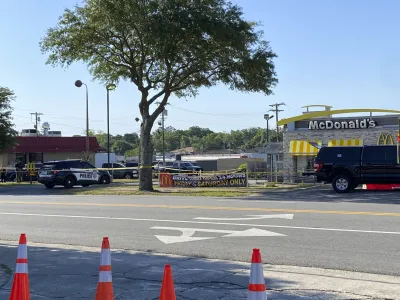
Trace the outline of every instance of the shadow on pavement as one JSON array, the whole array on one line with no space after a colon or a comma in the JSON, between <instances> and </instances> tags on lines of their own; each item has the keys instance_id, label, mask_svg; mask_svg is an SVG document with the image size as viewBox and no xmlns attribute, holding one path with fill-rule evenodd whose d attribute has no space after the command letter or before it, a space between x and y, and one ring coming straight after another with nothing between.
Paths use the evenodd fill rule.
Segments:
<instances>
[{"instance_id":1,"label":"shadow on pavement","mask_svg":"<svg viewBox=\"0 0 400 300\"><path fill-rule=\"evenodd\" d=\"M400 190L388 191L370 191L358 189L346 194L340 194L333 191L330 186L316 186L311 188L297 189L283 189L279 190L269 189L265 190L261 195L246 197L232 197L232 199L249 200L264 200L282 202L288 201L289 202L297 201L312 202L339 203L365 203L388 204L400 204ZM60 187L56 187L52 189L47 189L43 186L39 184L29 185L23 185L0 187L0 195L17 196L41 196L64 195L73 195L75 191L106 188L110 185L95 185L85 188L78 186L70 190ZM117 183L115 186L121 185Z\"/></svg>"},{"instance_id":2,"label":"shadow on pavement","mask_svg":"<svg viewBox=\"0 0 400 300\"><path fill-rule=\"evenodd\" d=\"M112 251L112 268L115 299L127 300L158 299L160 290L164 264L171 264L178 299L219 299L223 300L242 299L247 299L248 274L244 274L243 265L227 262L145 253ZM94 299L97 283L100 254L100 250L94 253L92 249L81 251L56 247L50 248L32 246L28 245L29 273L31 300L58 299ZM354 299L318 291L300 291L295 282L278 280L267 278L266 282L268 289L268 299L325 299L329 300L340 299ZM16 246L0 244L0 263L8 266L14 271L16 254ZM12 275L3 276L0 267L0 299L8 299L12 283Z\"/></svg>"},{"instance_id":3,"label":"shadow on pavement","mask_svg":"<svg viewBox=\"0 0 400 300\"><path fill-rule=\"evenodd\" d=\"M400 190L386 191L371 191L358 189L346 194L335 193L330 186L315 186L317 187L303 189L291 190L267 191L261 196L252 196L241 200L262 200L288 202L296 201L313 202L344 203L342 202L357 203L365 203L388 204L400 204Z\"/></svg>"},{"instance_id":4,"label":"shadow on pavement","mask_svg":"<svg viewBox=\"0 0 400 300\"><path fill-rule=\"evenodd\" d=\"M79 190L89 190L93 188L106 188L110 185L105 186L103 185L96 185L85 187L77 186L71 189L66 189L62 186L57 186L52 189L46 189L43 185L39 184L35 184L31 185L27 184L21 185L14 185L2 187L0 185L0 195L17 196L35 196L58 195L73 195L73 192Z\"/></svg>"}]
</instances>

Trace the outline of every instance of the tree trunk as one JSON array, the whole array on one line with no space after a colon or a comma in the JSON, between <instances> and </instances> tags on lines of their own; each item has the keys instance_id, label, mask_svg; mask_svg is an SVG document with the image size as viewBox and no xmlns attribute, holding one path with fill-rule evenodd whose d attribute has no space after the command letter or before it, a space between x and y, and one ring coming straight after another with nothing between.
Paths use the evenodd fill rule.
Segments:
<instances>
[{"instance_id":1,"label":"tree trunk","mask_svg":"<svg viewBox=\"0 0 400 300\"><path fill-rule=\"evenodd\" d=\"M153 191L152 173L153 151L153 144L151 138L151 132L152 124L147 120L142 124L140 134L140 146L141 156L139 176L139 191Z\"/></svg>"}]
</instances>

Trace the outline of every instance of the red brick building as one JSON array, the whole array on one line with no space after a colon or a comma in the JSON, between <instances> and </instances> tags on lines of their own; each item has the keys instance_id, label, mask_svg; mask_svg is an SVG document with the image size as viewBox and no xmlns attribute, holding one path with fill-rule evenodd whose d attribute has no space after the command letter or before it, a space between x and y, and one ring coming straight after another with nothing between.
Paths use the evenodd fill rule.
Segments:
<instances>
[{"instance_id":1,"label":"red brick building","mask_svg":"<svg viewBox=\"0 0 400 300\"><path fill-rule=\"evenodd\" d=\"M16 145L5 153L0 154L0 166L10 166L14 165L17 159L21 159L25 164L29 162L39 162L68 159L83 158L84 154L86 151L86 136L72 137L62 137L40 136L35 137L27 136L18 136ZM96 137L89 137L89 145L90 153L104 152L104 149L100 147Z\"/></svg>"}]
</instances>

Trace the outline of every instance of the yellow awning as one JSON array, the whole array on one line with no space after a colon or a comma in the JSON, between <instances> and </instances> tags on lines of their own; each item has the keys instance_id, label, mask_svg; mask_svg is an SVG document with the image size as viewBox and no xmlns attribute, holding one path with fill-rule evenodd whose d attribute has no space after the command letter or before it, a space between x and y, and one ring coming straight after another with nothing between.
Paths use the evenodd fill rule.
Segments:
<instances>
[{"instance_id":1,"label":"yellow awning","mask_svg":"<svg viewBox=\"0 0 400 300\"><path fill-rule=\"evenodd\" d=\"M310 142L313 142L321 146L322 145L322 141L311 141L293 140L295 141L290 141L290 147L289 151L290 155L295 156L314 156L318 154L319 149L311 145Z\"/></svg>"},{"instance_id":2,"label":"yellow awning","mask_svg":"<svg viewBox=\"0 0 400 300\"><path fill-rule=\"evenodd\" d=\"M329 147L338 146L363 146L363 140L361 139L348 139L346 140L332 140L328 141L328 145Z\"/></svg>"}]
</instances>

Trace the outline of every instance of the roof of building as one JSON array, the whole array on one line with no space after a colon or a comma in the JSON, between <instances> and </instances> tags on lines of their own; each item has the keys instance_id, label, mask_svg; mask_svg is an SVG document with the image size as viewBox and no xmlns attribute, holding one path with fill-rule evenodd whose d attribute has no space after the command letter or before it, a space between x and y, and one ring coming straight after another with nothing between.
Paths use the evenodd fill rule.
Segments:
<instances>
[{"instance_id":1,"label":"roof of building","mask_svg":"<svg viewBox=\"0 0 400 300\"><path fill-rule=\"evenodd\" d=\"M193 147L185 147L183 148L182 148L171 151L171 153L179 153L177 154L181 153L183 154L190 153L195 153L196 151L197 150Z\"/></svg>"},{"instance_id":2,"label":"roof of building","mask_svg":"<svg viewBox=\"0 0 400 300\"><path fill-rule=\"evenodd\" d=\"M9 152L14 153L34 153L57 152L73 152L73 153L86 151L86 137L51 137L47 136L29 137L17 136L17 145L10 149ZM100 147L96 137L89 137L89 146L90 152L100 152L105 150Z\"/></svg>"}]
</instances>

